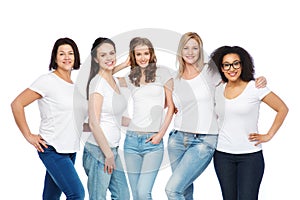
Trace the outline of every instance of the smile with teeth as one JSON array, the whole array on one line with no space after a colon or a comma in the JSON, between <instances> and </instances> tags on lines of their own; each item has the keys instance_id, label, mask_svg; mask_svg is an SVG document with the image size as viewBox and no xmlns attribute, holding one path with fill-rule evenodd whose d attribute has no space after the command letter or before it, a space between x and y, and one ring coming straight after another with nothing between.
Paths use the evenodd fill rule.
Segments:
<instances>
[{"instance_id":1,"label":"smile with teeth","mask_svg":"<svg viewBox=\"0 0 300 200\"><path fill-rule=\"evenodd\" d=\"M108 66L112 66L114 62L112 61L110 62L106 62L107 67Z\"/></svg>"},{"instance_id":2,"label":"smile with teeth","mask_svg":"<svg viewBox=\"0 0 300 200\"><path fill-rule=\"evenodd\" d=\"M236 72L228 72L228 75L232 77L233 77L238 73Z\"/></svg>"}]
</instances>

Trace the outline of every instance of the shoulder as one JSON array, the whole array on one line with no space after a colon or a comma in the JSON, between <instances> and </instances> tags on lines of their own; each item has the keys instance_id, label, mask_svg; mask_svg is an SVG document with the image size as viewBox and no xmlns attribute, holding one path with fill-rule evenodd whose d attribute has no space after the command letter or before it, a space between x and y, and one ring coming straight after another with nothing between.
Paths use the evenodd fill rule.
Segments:
<instances>
[{"instance_id":1,"label":"shoulder","mask_svg":"<svg viewBox=\"0 0 300 200\"><path fill-rule=\"evenodd\" d=\"M47 73L39 76L33 83L33 85L38 84L44 84L48 83L48 85L50 81L55 80L55 74L52 72L48 73Z\"/></svg>"},{"instance_id":2,"label":"shoulder","mask_svg":"<svg viewBox=\"0 0 300 200\"><path fill-rule=\"evenodd\" d=\"M246 90L250 92L248 93L252 93L252 95L254 95L260 99L261 99L269 93L272 91L267 87L261 88L257 88L255 84L255 81L254 80L250 80L247 86L248 89Z\"/></svg>"}]
</instances>

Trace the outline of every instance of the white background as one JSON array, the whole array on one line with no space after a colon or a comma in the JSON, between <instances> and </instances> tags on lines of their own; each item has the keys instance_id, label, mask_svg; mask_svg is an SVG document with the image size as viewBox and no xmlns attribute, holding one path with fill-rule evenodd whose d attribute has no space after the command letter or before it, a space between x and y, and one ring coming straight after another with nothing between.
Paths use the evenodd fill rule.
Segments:
<instances>
[{"instance_id":1,"label":"white background","mask_svg":"<svg viewBox=\"0 0 300 200\"><path fill-rule=\"evenodd\" d=\"M244 1L233 0L179 1L115 1L111 0L101 1L52 0L50 1L18 0L0 2L0 48L1 64L0 85L1 89L0 106L0 120L1 128L0 153L1 157L0 172L0 199L28 199L32 200L41 199L45 170L34 148L26 142L15 124L10 108L11 101L40 75L48 72L51 51L54 43L59 37L70 37L77 43L81 54L82 62L88 57L93 42L98 36L111 37L134 29L149 28L160 28L175 31L182 34L189 31L197 32L203 40L205 50L209 53L220 46L225 45L236 45L244 47L253 56L256 67L256 76L264 75L267 79L269 87L285 101L290 110L285 122L273 140L263 145L266 166L260 192L260 199L267 200L299 199L299 151L297 147L300 138L296 120L299 112L299 55L300 37L299 23L300 15L297 1L260 0ZM194 199L221 200L221 195L217 179L211 162L207 169L195 182ZM153 198L161 200L167 199L163 189L170 175L170 168L165 166L159 173L153 189ZM35 103L26 108L27 118L32 132L37 133L39 124L39 114L37 104ZM273 120L274 112L266 106L262 106L259 126L262 133L268 130ZM76 167L84 185L86 185L86 179L81 162L82 152L78 152ZM175 69L175 60L167 64ZM164 59L158 56L158 62Z\"/></svg>"}]
</instances>

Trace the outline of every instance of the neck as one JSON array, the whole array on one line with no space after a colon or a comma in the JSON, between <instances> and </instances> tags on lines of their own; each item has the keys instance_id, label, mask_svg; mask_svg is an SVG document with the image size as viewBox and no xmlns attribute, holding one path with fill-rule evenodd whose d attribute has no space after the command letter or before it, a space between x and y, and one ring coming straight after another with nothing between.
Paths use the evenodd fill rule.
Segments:
<instances>
[{"instance_id":1,"label":"neck","mask_svg":"<svg viewBox=\"0 0 300 200\"><path fill-rule=\"evenodd\" d=\"M107 79L112 79L113 78L112 74L112 70L108 70L100 69L98 73L100 75L104 78Z\"/></svg>"},{"instance_id":2,"label":"neck","mask_svg":"<svg viewBox=\"0 0 300 200\"><path fill-rule=\"evenodd\" d=\"M68 71L62 70L58 68L54 71L55 74L67 82L72 83L73 83L71 79L71 71Z\"/></svg>"},{"instance_id":3,"label":"neck","mask_svg":"<svg viewBox=\"0 0 300 200\"><path fill-rule=\"evenodd\" d=\"M184 69L183 76L184 78L189 79L194 77L198 75L200 72L199 68L197 66L190 64L186 64Z\"/></svg>"},{"instance_id":4,"label":"neck","mask_svg":"<svg viewBox=\"0 0 300 200\"><path fill-rule=\"evenodd\" d=\"M228 81L227 84L228 87L238 87L243 85L247 82L240 80L242 79L238 79L234 81Z\"/></svg>"}]
</instances>

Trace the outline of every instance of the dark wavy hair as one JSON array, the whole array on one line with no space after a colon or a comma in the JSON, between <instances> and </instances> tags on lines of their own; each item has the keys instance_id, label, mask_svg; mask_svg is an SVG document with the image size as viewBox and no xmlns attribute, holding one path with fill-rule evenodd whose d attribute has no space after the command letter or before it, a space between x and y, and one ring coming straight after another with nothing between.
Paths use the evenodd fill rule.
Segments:
<instances>
[{"instance_id":1,"label":"dark wavy hair","mask_svg":"<svg viewBox=\"0 0 300 200\"><path fill-rule=\"evenodd\" d=\"M156 63L157 61L154 49L152 44L149 39L146 38L136 37L130 41L130 44L129 49L130 47L129 53L131 65L131 68L129 76L130 80L135 86L139 87L140 85L140 81L142 74L141 68L136 62L134 49L138 46L140 45L144 45L148 47L149 49L150 54L150 58L149 63L145 70L145 82L147 83L154 82L155 80L157 66Z\"/></svg>"},{"instance_id":2,"label":"dark wavy hair","mask_svg":"<svg viewBox=\"0 0 300 200\"><path fill-rule=\"evenodd\" d=\"M73 68L74 70L78 70L80 67L80 56L78 48L76 44L72 39L66 37L64 38L59 38L55 43L52 50L50 62L49 67L50 72L53 68L55 70L57 69L57 65L56 60L57 53L59 46L63 45L67 45L66 44L71 46L74 52L74 64Z\"/></svg>"},{"instance_id":3,"label":"dark wavy hair","mask_svg":"<svg viewBox=\"0 0 300 200\"><path fill-rule=\"evenodd\" d=\"M211 53L209 62L209 66L212 67L217 67L220 74L224 82L228 82L228 79L227 79L222 71L222 64L224 56L228 54L236 54L240 57L241 65L241 77L240 75L241 80L248 82L252 80L254 80L254 76L255 70L253 59L249 53L244 49L242 47L236 46L222 46L217 49Z\"/></svg>"},{"instance_id":4,"label":"dark wavy hair","mask_svg":"<svg viewBox=\"0 0 300 200\"><path fill-rule=\"evenodd\" d=\"M94 58L98 57L97 56L97 48L102 45L102 44L107 43L112 45L115 51L116 51L115 43L110 39L109 38L99 37L94 42L91 49L91 64L90 73L87 84L86 91L87 95L87 99L89 99L89 86L91 81L99 71L100 68L98 63L96 63Z\"/></svg>"}]
</instances>

